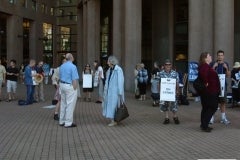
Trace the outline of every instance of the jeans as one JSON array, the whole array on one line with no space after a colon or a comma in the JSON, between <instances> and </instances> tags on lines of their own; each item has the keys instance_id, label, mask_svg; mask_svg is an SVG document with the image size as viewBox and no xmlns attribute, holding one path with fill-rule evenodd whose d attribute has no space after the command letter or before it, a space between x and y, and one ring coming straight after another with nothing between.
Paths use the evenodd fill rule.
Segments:
<instances>
[{"instance_id":1,"label":"jeans","mask_svg":"<svg viewBox=\"0 0 240 160\"><path fill-rule=\"evenodd\" d=\"M34 100L34 94L35 86L33 85L26 85L27 89L27 96L26 103L28 104L32 104Z\"/></svg>"}]
</instances>

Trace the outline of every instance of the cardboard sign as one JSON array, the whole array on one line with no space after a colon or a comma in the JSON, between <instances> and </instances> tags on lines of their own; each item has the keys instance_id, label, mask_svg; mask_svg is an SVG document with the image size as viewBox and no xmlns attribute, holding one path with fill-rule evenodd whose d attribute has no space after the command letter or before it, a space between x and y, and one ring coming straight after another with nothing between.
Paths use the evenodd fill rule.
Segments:
<instances>
[{"instance_id":1,"label":"cardboard sign","mask_svg":"<svg viewBox=\"0 0 240 160\"><path fill-rule=\"evenodd\" d=\"M90 74L83 74L83 88L92 88L92 75Z\"/></svg>"},{"instance_id":2,"label":"cardboard sign","mask_svg":"<svg viewBox=\"0 0 240 160\"><path fill-rule=\"evenodd\" d=\"M161 82L160 86L161 84L160 91L160 101L170 101L175 102L176 100L176 79L170 78L161 78Z\"/></svg>"},{"instance_id":3,"label":"cardboard sign","mask_svg":"<svg viewBox=\"0 0 240 160\"><path fill-rule=\"evenodd\" d=\"M226 80L225 79L226 75L224 74L218 74L220 83L220 89L221 91L219 97L224 97L225 90L225 86Z\"/></svg>"}]
</instances>

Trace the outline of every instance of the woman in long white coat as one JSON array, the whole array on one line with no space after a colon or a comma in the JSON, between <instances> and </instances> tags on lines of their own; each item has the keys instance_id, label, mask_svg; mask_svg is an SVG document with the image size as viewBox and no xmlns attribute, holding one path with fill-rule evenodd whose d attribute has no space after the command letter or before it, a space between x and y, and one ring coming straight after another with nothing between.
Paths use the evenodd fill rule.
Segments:
<instances>
[{"instance_id":1,"label":"woman in long white coat","mask_svg":"<svg viewBox=\"0 0 240 160\"><path fill-rule=\"evenodd\" d=\"M124 102L124 77L123 72L121 68L118 64L118 60L114 56L110 56L108 59L108 62L109 68L106 74L106 79L104 89L104 93L103 98L104 100L102 104L103 110L103 116L111 120L111 123L108 124L109 127L117 125L117 122L114 121L114 118L117 107L119 106L121 102Z\"/></svg>"}]
</instances>

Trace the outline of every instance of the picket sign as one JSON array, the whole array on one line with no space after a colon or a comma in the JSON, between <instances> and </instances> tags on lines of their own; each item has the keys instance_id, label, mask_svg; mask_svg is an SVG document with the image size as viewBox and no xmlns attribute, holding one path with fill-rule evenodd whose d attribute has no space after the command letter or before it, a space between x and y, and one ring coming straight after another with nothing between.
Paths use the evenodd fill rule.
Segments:
<instances>
[{"instance_id":1,"label":"picket sign","mask_svg":"<svg viewBox=\"0 0 240 160\"><path fill-rule=\"evenodd\" d=\"M168 101L175 102L176 100L176 79L172 78L161 78L160 89L160 101Z\"/></svg>"}]
</instances>

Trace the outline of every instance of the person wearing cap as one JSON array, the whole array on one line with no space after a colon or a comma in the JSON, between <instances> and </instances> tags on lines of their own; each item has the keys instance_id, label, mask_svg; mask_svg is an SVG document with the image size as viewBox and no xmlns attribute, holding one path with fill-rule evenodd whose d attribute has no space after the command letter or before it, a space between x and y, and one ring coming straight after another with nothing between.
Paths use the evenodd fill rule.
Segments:
<instances>
[{"instance_id":1,"label":"person wearing cap","mask_svg":"<svg viewBox=\"0 0 240 160\"><path fill-rule=\"evenodd\" d=\"M233 68L231 72L231 76L232 84L231 82L232 90L232 96L233 102L238 102L236 103L240 104L240 86L239 88L240 83L239 85L240 79L240 62L235 62Z\"/></svg>"},{"instance_id":2,"label":"person wearing cap","mask_svg":"<svg viewBox=\"0 0 240 160\"><path fill-rule=\"evenodd\" d=\"M173 115L173 119L175 124L180 124L180 122L177 115L178 107L177 99L175 102L165 101L161 101L160 103L160 107L161 111L165 112L165 118L163 124L168 124L170 123L169 114L169 110L171 111ZM166 59L164 64L164 68L160 73L160 80L161 82L161 78L171 78L176 79L176 94L180 93L179 92L179 76L177 72L172 69L172 64L170 60L168 59Z\"/></svg>"},{"instance_id":3,"label":"person wearing cap","mask_svg":"<svg viewBox=\"0 0 240 160\"><path fill-rule=\"evenodd\" d=\"M219 98L218 100L220 105L221 115L221 120L220 122L226 125L231 123L230 122L229 120L228 120L225 112L226 108L226 103L227 99L226 97L227 89L227 85L226 78L229 77L230 77L231 72L230 72L228 63L225 61L224 60L224 51L220 50L217 53L217 61L214 62L210 64L214 70L219 74L217 75L224 74L225 76L225 85L224 96L220 97ZM213 124L214 122L214 116L213 116L210 121L210 124Z\"/></svg>"}]
</instances>

